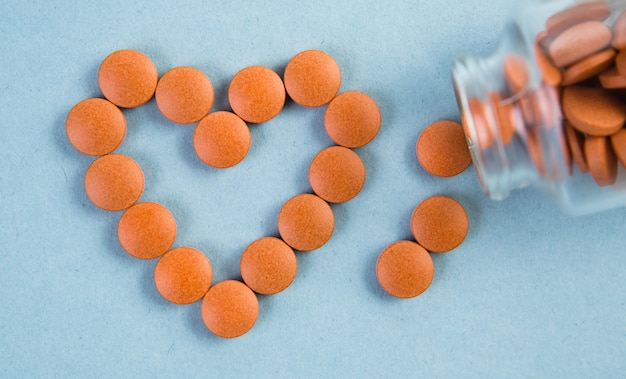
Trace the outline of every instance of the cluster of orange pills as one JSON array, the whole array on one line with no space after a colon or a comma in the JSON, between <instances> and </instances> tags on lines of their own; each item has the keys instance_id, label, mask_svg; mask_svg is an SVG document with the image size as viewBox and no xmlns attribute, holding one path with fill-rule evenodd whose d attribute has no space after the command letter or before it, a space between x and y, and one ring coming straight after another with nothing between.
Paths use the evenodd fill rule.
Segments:
<instances>
[{"instance_id":1,"label":"cluster of orange pills","mask_svg":"<svg viewBox=\"0 0 626 379\"><path fill-rule=\"evenodd\" d=\"M139 259L158 259L154 273L155 287L164 298L175 304L187 304L202 300L201 311L206 328L220 337L231 338L243 335L255 324L259 311L257 294L272 295L287 289L296 276L297 262L294 250L307 251L319 248L329 240L334 230L334 216L329 203L345 202L356 196L364 185L366 174L363 162L354 150L372 141L380 129L381 118L378 106L370 96L358 91L339 92L341 81L340 69L332 57L322 51L308 50L295 55L287 64L282 78L269 68L261 66L246 67L233 76L228 89L228 98L232 111L212 111L214 90L210 80L201 70L186 66L173 68L160 77L153 62L143 53L132 50L119 50L105 58L98 71L98 82L104 98L92 98L81 101L70 110L66 120L66 130L69 141L79 152L97 157L86 170L84 184L87 197L99 208L110 211L124 211L119 219L117 231L120 244L127 253ZM329 136L337 145L324 149L313 158L309 168L309 178L313 193L295 195L281 206L277 221L280 237L263 237L253 242L243 251L240 262L241 280L228 280L212 284L213 268L207 257L197 249L185 246L173 247L176 239L176 220L168 208L153 202L138 202L143 192L144 176L138 164L128 156L113 153L126 136L126 121L121 108L137 107L149 101L154 95L159 111L170 121L182 124L196 123L192 142L199 159L211 167L224 168L234 166L245 158L250 146L250 134L247 123L261 123L276 117L282 109L288 96L296 103L306 107L327 106L324 115L324 126Z\"/></svg>"},{"instance_id":2,"label":"cluster of orange pills","mask_svg":"<svg viewBox=\"0 0 626 379\"><path fill-rule=\"evenodd\" d=\"M619 161L626 168L626 107L623 94L626 87L626 12L617 15L613 15L610 7L604 0L578 4L553 14L546 19L543 29L535 36L533 56L540 75L541 87L548 87L555 90L536 93L529 91L532 74L527 60L513 52L506 56L502 69L507 88L503 91L491 93L488 101L495 110L499 132L505 146L510 143L516 133L525 142L530 158L540 175L546 174L551 158L541 146L541 129L547 125L553 125L553 119L562 118L563 122L559 125L561 152L568 174L572 175L575 166L581 174L589 173L599 187L610 186L616 183ZM494 139L490 132L484 110L485 102L473 97L469 102L469 109L479 131L476 136L468 133L481 150L489 148ZM521 105L521 115L514 109L513 102ZM556 108L554 112L547 111L552 105ZM502 99L514 99L507 103Z\"/></svg>"},{"instance_id":3,"label":"cluster of orange pills","mask_svg":"<svg viewBox=\"0 0 626 379\"><path fill-rule=\"evenodd\" d=\"M465 210L461 204L451 197L438 195L430 197L421 202L413 211L410 222L410 228L415 241L406 240L395 242L386 247L379 255L376 266L376 274L380 285L390 295L401 298L411 298L422 294L430 285L434 276L434 266L430 253L442 253L451 251L460 245L465 238L469 227L469 221ZM441 120L431 124L422 131L416 143L416 155L421 166L430 174L441 177L450 177L459 174L469 166L471 159L462 126L455 121Z\"/></svg>"}]
</instances>

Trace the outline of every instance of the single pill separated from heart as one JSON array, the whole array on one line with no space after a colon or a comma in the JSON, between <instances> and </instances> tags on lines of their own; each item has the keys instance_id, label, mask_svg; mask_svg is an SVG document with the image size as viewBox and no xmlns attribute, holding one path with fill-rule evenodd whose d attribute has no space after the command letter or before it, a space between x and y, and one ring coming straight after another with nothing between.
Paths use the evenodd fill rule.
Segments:
<instances>
[{"instance_id":1,"label":"single pill separated from heart","mask_svg":"<svg viewBox=\"0 0 626 379\"><path fill-rule=\"evenodd\" d=\"M128 208L136 202L140 197L143 191L144 185L144 178L143 173L140 167L134 160L127 156L119 154L109 154L96 159L87 169L84 180L84 185L87 196L94 204L102 209L110 211L119 211Z\"/></svg>"},{"instance_id":2,"label":"single pill separated from heart","mask_svg":"<svg viewBox=\"0 0 626 379\"><path fill-rule=\"evenodd\" d=\"M158 73L154 64L148 56L136 50L125 49L116 51L107 56L101 64L98 73L98 81L101 91L107 99L118 106L126 108L131 108L139 106L146 103L151 99L155 92L158 80Z\"/></svg>"},{"instance_id":3,"label":"single pill separated from heart","mask_svg":"<svg viewBox=\"0 0 626 379\"><path fill-rule=\"evenodd\" d=\"M380 254L376 263L376 273L377 279L382 288L390 295L400 298L411 298L422 294L430 285L434 276L434 267L432 259L429 253L420 245L412 241L398 241L386 247Z\"/></svg>"},{"instance_id":4,"label":"single pill separated from heart","mask_svg":"<svg viewBox=\"0 0 626 379\"><path fill-rule=\"evenodd\" d=\"M130 255L140 259L154 259L164 254L173 245L176 235L176 223L174 218L170 211L162 205L152 202L142 202L134 205L127 209L122 215L118 223L117 232L120 243L124 250Z\"/></svg>"},{"instance_id":5,"label":"single pill separated from heart","mask_svg":"<svg viewBox=\"0 0 626 379\"><path fill-rule=\"evenodd\" d=\"M460 245L466 237L468 231L469 223L466 211L460 203L454 199L446 196L433 196L421 202L415 209L411 218L411 231L416 241L422 246L429 251L439 253L451 251Z\"/></svg>"},{"instance_id":6,"label":"single pill separated from heart","mask_svg":"<svg viewBox=\"0 0 626 379\"><path fill-rule=\"evenodd\" d=\"M99 156L109 154L121 144L126 134L126 120L121 110L111 102L107 100L99 98L92 98L83 100L78 103L71 109L66 118L66 134L70 143L79 151L84 154L94 156Z\"/></svg>"},{"instance_id":7,"label":"single pill separated from heart","mask_svg":"<svg viewBox=\"0 0 626 379\"><path fill-rule=\"evenodd\" d=\"M194 248L188 247L177 247L164 254L159 260L154 271L154 277L155 285L159 293L167 300L176 304L189 304L201 299L206 294L210 287L212 279L212 267L209 260L202 252Z\"/></svg>"},{"instance_id":8,"label":"single pill separated from heart","mask_svg":"<svg viewBox=\"0 0 626 379\"><path fill-rule=\"evenodd\" d=\"M463 128L459 123L453 121L441 120L428 125L421 133L417 141L416 148L416 154L419 162L424 169L431 174L442 177L449 177L460 174L471 164L471 157Z\"/></svg>"}]
</instances>

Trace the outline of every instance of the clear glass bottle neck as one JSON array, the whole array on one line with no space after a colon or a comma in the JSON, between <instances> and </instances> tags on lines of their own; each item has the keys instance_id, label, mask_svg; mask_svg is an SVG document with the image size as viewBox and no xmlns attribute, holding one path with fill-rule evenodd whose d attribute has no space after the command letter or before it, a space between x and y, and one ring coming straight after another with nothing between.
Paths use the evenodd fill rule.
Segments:
<instances>
[{"instance_id":1,"label":"clear glass bottle neck","mask_svg":"<svg viewBox=\"0 0 626 379\"><path fill-rule=\"evenodd\" d=\"M541 74L534 63L532 45L516 23L512 23L508 27L497 50L489 58L461 57L454 64L452 72L457 99L462 113L462 119L476 171L485 192L493 199L502 199L508 196L511 190L523 187L540 180L545 184L557 182L567 176L561 132L562 118L560 111L559 97L556 88L542 82ZM514 91L509 90L511 85L503 69L505 62L510 57L515 57L525 69L524 86Z\"/></svg>"}]
</instances>

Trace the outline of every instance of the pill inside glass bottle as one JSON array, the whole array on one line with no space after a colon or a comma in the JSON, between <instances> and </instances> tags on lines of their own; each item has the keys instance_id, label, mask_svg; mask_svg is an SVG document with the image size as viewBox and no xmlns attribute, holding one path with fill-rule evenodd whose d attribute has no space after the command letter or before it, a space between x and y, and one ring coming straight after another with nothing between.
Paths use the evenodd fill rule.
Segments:
<instances>
[{"instance_id":1,"label":"pill inside glass bottle","mask_svg":"<svg viewBox=\"0 0 626 379\"><path fill-rule=\"evenodd\" d=\"M587 214L626 205L626 63L626 1L531 0L520 2L495 52L487 58L463 56L454 62L452 73L455 90L462 116L462 121L475 168L482 186L492 199L502 199L508 196L511 190L531 185L541 189L570 214Z\"/></svg>"}]
</instances>

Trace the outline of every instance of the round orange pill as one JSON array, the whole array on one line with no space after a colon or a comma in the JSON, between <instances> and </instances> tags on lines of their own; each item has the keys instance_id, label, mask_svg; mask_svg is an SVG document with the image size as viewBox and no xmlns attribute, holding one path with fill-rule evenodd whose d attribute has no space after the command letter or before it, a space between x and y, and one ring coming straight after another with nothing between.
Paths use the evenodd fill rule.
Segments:
<instances>
[{"instance_id":1,"label":"round orange pill","mask_svg":"<svg viewBox=\"0 0 626 379\"><path fill-rule=\"evenodd\" d=\"M420 135L417 141L416 148L416 153L418 160L423 168L432 175L443 177L450 177L461 173L471 164L471 157L462 124L452 121L443 120L434 122L425 128Z\"/></svg>"},{"instance_id":2,"label":"round orange pill","mask_svg":"<svg viewBox=\"0 0 626 379\"><path fill-rule=\"evenodd\" d=\"M118 106L126 108L136 107L149 101L155 93L158 79L158 73L156 68L152 61L144 54L138 51L126 49L114 52L105 58L101 64L98 73L98 82L102 92L107 99Z\"/></svg>"},{"instance_id":3,"label":"round orange pill","mask_svg":"<svg viewBox=\"0 0 626 379\"><path fill-rule=\"evenodd\" d=\"M279 76L269 68L261 66L249 66L239 71L231 80L228 90L228 97L232 110L245 121L253 123L261 123L269 120L275 117L282 109L285 103L286 94L283 82Z\"/></svg>"},{"instance_id":4,"label":"round orange pill","mask_svg":"<svg viewBox=\"0 0 626 379\"><path fill-rule=\"evenodd\" d=\"M379 283L386 292L391 295L400 298L411 298L422 294L430 285L434 276L434 267L432 259L427 251L420 245L412 241L398 241L386 247L379 256L376 265L376 275Z\"/></svg>"},{"instance_id":5,"label":"round orange pill","mask_svg":"<svg viewBox=\"0 0 626 379\"><path fill-rule=\"evenodd\" d=\"M278 219L278 227L280 235L285 242L293 248L297 250L306 251L317 249L326 243L330 238L334 229L334 216L332 210L328 204L318 196L311 194L301 194L293 197L284 204L279 212Z\"/></svg>"},{"instance_id":6,"label":"round orange pill","mask_svg":"<svg viewBox=\"0 0 626 379\"><path fill-rule=\"evenodd\" d=\"M96 98L90 98L77 103L70 111L66 119L66 133L69 141L80 152L88 155L97 156L108 154L117 148L124 139L126 131L126 120L121 110L112 103L104 99Z\"/></svg>"},{"instance_id":7,"label":"round orange pill","mask_svg":"<svg viewBox=\"0 0 626 379\"><path fill-rule=\"evenodd\" d=\"M231 167L237 164L247 155L250 145L250 132L248 127L242 119L233 113L224 111L219 111L211 113L202 119L198 124L194 132L193 139L193 144L198 157L207 165L218 168L224 168Z\"/></svg>"},{"instance_id":8,"label":"round orange pill","mask_svg":"<svg viewBox=\"0 0 626 379\"><path fill-rule=\"evenodd\" d=\"M337 203L348 201L356 196L362 188L366 179L366 171L363 163L357 153L347 148L339 146L331 146L319 152L313 159L310 165L308 174L309 180L314 192L320 197L328 202Z\"/></svg>"},{"instance_id":9,"label":"round orange pill","mask_svg":"<svg viewBox=\"0 0 626 379\"><path fill-rule=\"evenodd\" d=\"M203 253L196 249L189 247L177 247L164 254L159 260L155 268L154 275L155 284L158 291L165 299L173 303L180 304L190 304L200 299L206 294L210 287L212 278L212 268L208 259Z\"/></svg>"},{"instance_id":10,"label":"round orange pill","mask_svg":"<svg viewBox=\"0 0 626 379\"><path fill-rule=\"evenodd\" d=\"M259 307L257 298L253 291L242 282L234 280L225 280L214 285L208 292L202 301L201 312L202 318L207 328L217 336L225 338L233 338L238 337L248 332L253 326L257 320Z\"/></svg>"},{"instance_id":11,"label":"round orange pill","mask_svg":"<svg viewBox=\"0 0 626 379\"><path fill-rule=\"evenodd\" d=\"M164 254L171 246L174 242L176 234L176 223L174 218L168 209L159 204L151 202L142 202L134 205L127 209L122 215L118 223L117 231L119 240L121 245L128 254L140 259L151 259L156 258Z\"/></svg>"},{"instance_id":12,"label":"round orange pill","mask_svg":"<svg viewBox=\"0 0 626 379\"><path fill-rule=\"evenodd\" d=\"M324 115L324 123L326 131L330 138L336 143L345 147L352 148L356 148L364 146L373 140L379 131L381 122L381 116L379 108L375 101L370 97L362 92L354 91L349 91L340 94L333 99L328 105Z\"/></svg>"},{"instance_id":13,"label":"round orange pill","mask_svg":"<svg viewBox=\"0 0 626 379\"><path fill-rule=\"evenodd\" d=\"M240 271L244 282L254 291L261 294L269 295L278 293L284 290L291 284L295 277L297 272L297 260L294 252L283 240L273 237L263 237L251 243L244 251L241 257L240 264Z\"/></svg>"},{"instance_id":14,"label":"round orange pill","mask_svg":"<svg viewBox=\"0 0 626 379\"><path fill-rule=\"evenodd\" d=\"M420 203L415 209L412 215L411 222L411 228L413 236L419 244L429 251L434 252L447 252L459 246L466 236L468 231L469 222L465 210L461 204L452 198L445 196L433 196Z\"/></svg>"},{"instance_id":15,"label":"round orange pill","mask_svg":"<svg viewBox=\"0 0 626 379\"><path fill-rule=\"evenodd\" d=\"M114 211L124 210L134 204L140 197L143 191L144 185L144 178L143 173L139 165L132 159L127 156L118 154L109 154L101 157L95 160L87 169L84 180L84 184L87 195L92 202L97 206L105 210Z\"/></svg>"},{"instance_id":16,"label":"round orange pill","mask_svg":"<svg viewBox=\"0 0 626 379\"><path fill-rule=\"evenodd\" d=\"M323 51L315 50L306 50L295 55L287 64L284 73L284 85L289 96L299 105L310 107L315 107L323 105L331 101L339 90L341 82L341 77L340 68L332 57Z\"/></svg>"},{"instance_id":17,"label":"round orange pill","mask_svg":"<svg viewBox=\"0 0 626 379\"><path fill-rule=\"evenodd\" d=\"M183 124L187 124L196 122L207 115L212 106L214 99L214 90L210 79L201 71L195 68L186 66L174 68L165 73L158 82L155 94L157 106L163 115L168 119L176 123Z\"/></svg>"}]
</instances>

